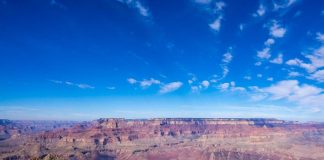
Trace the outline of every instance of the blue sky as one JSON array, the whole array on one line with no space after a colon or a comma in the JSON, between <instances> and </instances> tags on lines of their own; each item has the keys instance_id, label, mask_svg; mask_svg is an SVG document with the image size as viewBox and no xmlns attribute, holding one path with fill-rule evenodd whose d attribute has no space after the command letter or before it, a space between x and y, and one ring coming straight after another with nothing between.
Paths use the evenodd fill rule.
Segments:
<instances>
[{"instance_id":1,"label":"blue sky","mask_svg":"<svg viewBox=\"0 0 324 160\"><path fill-rule=\"evenodd\" d=\"M144 118L159 117L268 117L291 120L308 121L324 121L324 1L288 0L262 0L258 1L232 0L179 0L175 1L157 0L81 0L77 1L67 0L0 0L0 118L19 119L48 119L87 120L105 117Z\"/></svg>"}]
</instances>

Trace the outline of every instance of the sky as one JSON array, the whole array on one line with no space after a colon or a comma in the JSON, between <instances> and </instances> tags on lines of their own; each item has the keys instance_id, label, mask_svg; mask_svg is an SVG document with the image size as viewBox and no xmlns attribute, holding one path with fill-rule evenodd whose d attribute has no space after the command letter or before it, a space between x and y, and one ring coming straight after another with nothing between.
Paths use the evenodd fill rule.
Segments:
<instances>
[{"instance_id":1,"label":"sky","mask_svg":"<svg viewBox=\"0 0 324 160\"><path fill-rule=\"evenodd\" d=\"M212 118L274 118L301 121L324 121L324 0L318 0L178 0L6 0L0 0L0 118L30 120L89 120L112 117L127 118L181 117Z\"/></svg>"}]
</instances>

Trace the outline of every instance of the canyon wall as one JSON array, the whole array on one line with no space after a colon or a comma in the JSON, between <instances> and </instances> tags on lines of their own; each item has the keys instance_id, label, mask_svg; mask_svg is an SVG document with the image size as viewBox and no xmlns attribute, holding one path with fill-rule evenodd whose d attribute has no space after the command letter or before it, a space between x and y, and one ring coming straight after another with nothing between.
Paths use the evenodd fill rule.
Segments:
<instances>
[{"instance_id":1,"label":"canyon wall","mask_svg":"<svg viewBox=\"0 0 324 160\"><path fill-rule=\"evenodd\" d=\"M54 128L50 130L33 133L29 132L8 138L0 141L0 158L7 159L103 159L139 160L148 159L156 160L181 159L185 160L190 159L212 160L221 159L248 159L324 159L324 125L320 123L303 123L289 122L281 120L256 118L252 119L238 119L222 118L218 119L208 118L167 118L145 119L130 119L108 118L93 121L74 124L70 127L65 126Z\"/></svg>"}]
</instances>

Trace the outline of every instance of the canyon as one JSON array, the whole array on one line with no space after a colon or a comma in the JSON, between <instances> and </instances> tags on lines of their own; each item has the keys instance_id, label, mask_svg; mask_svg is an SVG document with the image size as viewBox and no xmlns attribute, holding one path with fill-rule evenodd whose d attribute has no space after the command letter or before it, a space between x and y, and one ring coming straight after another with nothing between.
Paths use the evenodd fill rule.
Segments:
<instances>
[{"instance_id":1,"label":"canyon","mask_svg":"<svg viewBox=\"0 0 324 160\"><path fill-rule=\"evenodd\" d=\"M45 159L61 159L82 160L90 159L99 160L103 159L114 160L233 160L320 160L324 159L324 123L303 123L273 119L259 118L169 118L137 119L109 118L103 118L98 120L82 122L62 121L22 121L0 120L0 159L8 160L21 159L32 159L36 160Z\"/></svg>"}]
</instances>

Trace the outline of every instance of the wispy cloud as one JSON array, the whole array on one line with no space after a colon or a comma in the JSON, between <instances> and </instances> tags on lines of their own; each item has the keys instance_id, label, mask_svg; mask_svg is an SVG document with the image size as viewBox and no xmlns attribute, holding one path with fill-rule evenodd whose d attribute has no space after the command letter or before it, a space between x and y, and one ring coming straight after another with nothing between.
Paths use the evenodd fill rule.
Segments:
<instances>
[{"instance_id":1,"label":"wispy cloud","mask_svg":"<svg viewBox=\"0 0 324 160\"><path fill-rule=\"evenodd\" d=\"M113 86L109 86L107 87L106 88L106 89L111 90L115 90L117 88Z\"/></svg>"},{"instance_id":2,"label":"wispy cloud","mask_svg":"<svg viewBox=\"0 0 324 160\"><path fill-rule=\"evenodd\" d=\"M145 79L140 82L140 86L143 88L145 88L149 87L154 84L160 84L161 82L160 81L153 78L149 78L151 79L146 80L148 79Z\"/></svg>"},{"instance_id":3,"label":"wispy cloud","mask_svg":"<svg viewBox=\"0 0 324 160\"><path fill-rule=\"evenodd\" d=\"M144 79L140 81L133 78L129 78L127 79L128 83L133 84L131 85L137 84L143 88L144 88L144 89L149 87L155 84L157 85L161 84L160 80L159 80L152 78L148 79Z\"/></svg>"},{"instance_id":4,"label":"wispy cloud","mask_svg":"<svg viewBox=\"0 0 324 160\"><path fill-rule=\"evenodd\" d=\"M286 33L286 29L280 25L278 21L274 20L271 23L270 27L269 25L269 36L270 36L264 43L264 48L261 50L257 51L257 54L258 62L255 63L256 66L260 66L262 63L261 61L269 60L271 58L271 54L270 52L272 47L275 43L276 42L275 38L280 38L284 37L285 33ZM276 58L271 60L270 63L281 64L283 63L283 56L282 54L278 54L278 58L277 56Z\"/></svg>"},{"instance_id":5,"label":"wispy cloud","mask_svg":"<svg viewBox=\"0 0 324 160\"><path fill-rule=\"evenodd\" d=\"M291 6L296 2L298 1L296 0L285 0L287 1L283 1L283 3L276 3L274 0L273 3L274 10L282 9L287 8Z\"/></svg>"},{"instance_id":6,"label":"wispy cloud","mask_svg":"<svg viewBox=\"0 0 324 160\"><path fill-rule=\"evenodd\" d=\"M215 3L216 8L216 12L220 11L224 11L222 10L224 9L226 5L223 1L219 1Z\"/></svg>"},{"instance_id":7,"label":"wispy cloud","mask_svg":"<svg viewBox=\"0 0 324 160\"><path fill-rule=\"evenodd\" d=\"M136 84L137 82L137 80L133 78L129 78L127 79L128 83L132 84Z\"/></svg>"},{"instance_id":8,"label":"wispy cloud","mask_svg":"<svg viewBox=\"0 0 324 160\"><path fill-rule=\"evenodd\" d=\"M163 85L160 90L159 93L163 94L175 91L179 89L183 84L182 82L177 81L175 82L168 83Z\"/></svg>"},{"instance_id":9,"label":"wispy cloud","mask_svg":"<svg viewBox=\"0 0 324 160\"><path fill-rule=\"evenodd\" d=\"M138 10L141 15L146 17L149 16L149 12L148 9L143 6L139 1L135 1L135 6Z\"/></svg>"},{"instance_id":10,"label":"wispy cloud","mask_svg":"<svg viewBox=\"0 0 324 160\"><path fill-rule=\"evenodd\" d=\"M311 64L306 63L301 60L297 58L294 59L291 59L286 62L287 65L293 66L297 66L305 69L309 72L313 72L317 69Z\"/></svg>"},{"instance_id":11,"label":"wispy cloud","mask_svg":"<svg viewBox=\"0 0 324 160\"><path fill-rule=\"evenodd\" d=\"M251 80L253 78L250 76L244 76L243 78L247 80Z\"/></svg>"},{"instance_id":12,"label":"wispy cloud","mask_svg":"<svg viewBox=\"0 0 324 160\"><path fill-rule=\"evenodd\" d=\"M324 82L324 69L320 70L319 70L311 74L311 75L307 78L315 80L319 82Z\"/></svg>"},{"instance_id":13,"label":"wispy cloud","mask_svg":"<svg viewBox=\"0 0 324 160\"><path fill-rule=\"evenodd\" d=\"M223 19L223 11L227 4L222 1L218 1L204 0L195 0L194 2L202 5L200 6L202 7L209 12L208 13L212 16L215 17L216 17L209 25L210 29L217 32L220 31L222 19Z\"/></svg>"},{"instance_id":14,"label":"wispy cloud","mask_svg":"<svg viewBox=\"0 0 324 160\"><path fill-rule=\"evenodd\" d=\"M72 86L77 87L83 89L94 89L95 87L88 84L82 83L76 83L68 81L51 80L50 80L52 82L56 84L60 84L68 86Z\"/></svg>"},{"instance_id":15,"label":"wispy cloud","mask_svg":"<svg viewBox=\"0 0 324 160\"><path fill-rule=\"evenodd\" d=\"M193 1L199 4L209 4L213 1L211 0L195 0Z\"/></svg>"},{"instance_id":16,"label":"wispy cloud","mask_svg":"<svg viewBox=\"0 0 324 160\"><path fill-rule=\"evenodd\" d=\"M288 74L289 77L295 77L302 76L302 74L298 72L292 71L291 70Z\"/></svg>"},{"instance_id":17,"label":"wispy cloud","mask_svg":"<svg viewBox=\"0 0 324 160\"><path fill-rule=\"evenodd\" d=\"M259 51L257 51L257 57L261 59L269 59L271 56L270 52L270 48L266 47L268 48L264 48L263 50Z\"/></svg>"},{"instance_id":18,"label":"wispy cloud","mask_svg":"<svg viewBox=\"0 0 324 160\"><path fill-rule=\"evenodd\" d=\"M55 6L62 9L67 9L67 7L61 3L55 0L50 0L50 5Z\"/></svg>"},{"instance_id":19,"label":"wispy cloud","mask_svg":"<svg viewBox=\"0 0 324 160\"><path fill-rule=\"evenodd\" d=\"M306 57L310 62L311 63L307 63L302 60L301 60L297 58L291 59L286 62L287 65L294 66L298 66L298 67L306 69L308 73L312 73L316 71L316 70L321 68L324 67L324 46L323 44L320 48L313 50L313 53L305 55L305 59Z\"/></svg>"},{"instance_id":20,"label":"wispy cloud","mask_svg":"<svg viewBox=\"0 0 324 160\"><path fill-rule=\"evenodd\" d=\"M230 91L234 92L238 91L242 92L246 90L244 87L240 87L235 85L237 84L233 81L229 82L223 83L218 86L219 89L224 92L225 91Z\"/></svg>"},{"instance_id":21,"label":"wispy cloud","mask_svg":"<svg viewBox=\"0 0 324 160\"><path fill-rule=\"evenodd\" d=\"M92 86L87 84L73 84L80 88L85 89L93 89L96 88Z\"/></svg>"},{"instance_id":22,"label":"wispy cloud","mask_svg":"<svg viewBox=\"0 0 324 160\"><path fill-rule=\"evenodd\" d=\"M229 52L228 52L224 54L223 57L222 61L225 63L230 63L231 62L233 57L231 53Z\"/></svg>"},{"instance_id":23,"label":"wispy cloud","mask_svg":"<svg viewBox=\"0 0 324 160\"><path fill-rule=\"evenodd\" d=\"M268 77L267 80L269 81L273 81L275 79L272 77Z\"/></svg>"},{"instance_id":24,"label":"wispy cloud","mask_svg":"<svg viewBox=\"0 0 324 160\"><path fill-rule=\"evenodd\" d=\"M232 61L233 57L232 53L231 52L231 48L229 48L229 51L224 54L223 53L222 64L220 65L223 71L222 76L220 79L222 79L226 77L229 72L229 68L228 67L229 63Z\"/></svg>"},{"instance_id":25,"label":"wispy cloud","mask_svg":"<svg viewBox=\"0 0 324 160\"><path fill-rule=\"evenodd\" d=\"M245 26L244 24L240 24L239 27L240 31L244 31L242 30L246 27Z\"/></svg>"},{"instance_id":26,"label":"wispy cloud","mask_svg":"<svg viewBox=\"0 0 324 160\"><path fill-rule=\"evenodd\" d=\"M124 4L125 4L131 8L133 8L137 10L139 14L145 17L149 17L150 16L149 9L142 4L139 0L116 0L118 1Z\"/></svg>"},{"instance_id":27,"label":"wispy cloud","mask_svg":"<svg viewBox=\"0 0 324 160\"><path fill-rule=\"evenodd\" d=\"M324 34L323 34L319 32L317 32L316 35L317 35L316 39L321 42L324 43Z\"/></svg>"}]
</instances>

